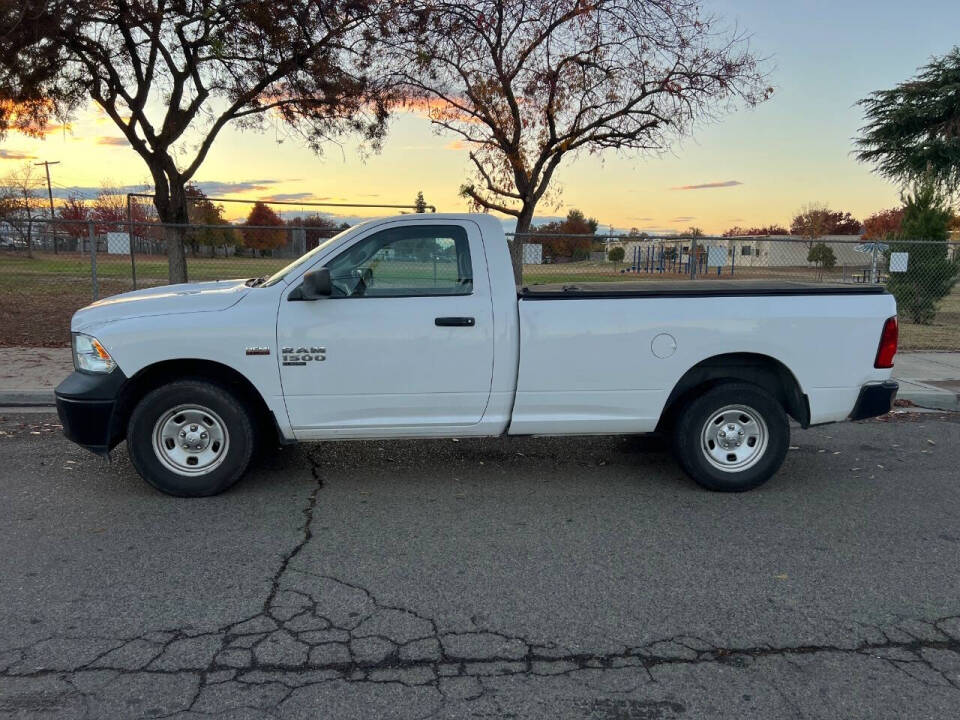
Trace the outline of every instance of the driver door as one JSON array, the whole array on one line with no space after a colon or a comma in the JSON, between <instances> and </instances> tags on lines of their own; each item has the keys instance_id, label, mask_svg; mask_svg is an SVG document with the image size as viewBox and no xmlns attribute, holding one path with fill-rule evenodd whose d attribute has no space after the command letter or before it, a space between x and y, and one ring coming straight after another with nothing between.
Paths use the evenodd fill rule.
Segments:
<instances>
[{"instance_id":1,"label":"driver door","mask_svg":"<svg viewBox=\"0 0 960 720\"><path fill-rule=\"evenodd\" d=\"M343 437L437 435L475 424L481 420L490 395L493 367L493 322L491 298L479 228L469 221L439 221L379 226L324 262L331 274L332 297L311 301L281 300L277 329L283 391L291 424L300 439Z\"/></svg>"}]
</instances>

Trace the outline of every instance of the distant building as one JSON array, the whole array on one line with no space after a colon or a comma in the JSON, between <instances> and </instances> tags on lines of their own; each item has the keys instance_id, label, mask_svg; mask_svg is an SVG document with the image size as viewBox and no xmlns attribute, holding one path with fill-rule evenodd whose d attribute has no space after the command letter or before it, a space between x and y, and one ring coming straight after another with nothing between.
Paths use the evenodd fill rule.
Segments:
<instances>
[{"instance_id":1,"label":"distant building","mask_svg":"<svg viewBox=\"0 0 960 720\"><path fill-rule=\"evenodd\" d=\"M861 242L860 236L825 236L815 239L804 238L797 236L757 236L734 238L697 238L698 255L709 256L711 265L723 257L727 258L723 264L737 267L795 267L812 265L806 260L811 244L824 243L833 250L837 266L867 266L871 261L870 255L856 250L857 245ZM625 263L630 267L636 262L642 267L670 265L687 262L692 239L679 238L653 238L637 241L627 239L609 246L622 246L625 251ZM724 248L726 253L718 252L717 248Z\"/></svg>"}]
</instances>

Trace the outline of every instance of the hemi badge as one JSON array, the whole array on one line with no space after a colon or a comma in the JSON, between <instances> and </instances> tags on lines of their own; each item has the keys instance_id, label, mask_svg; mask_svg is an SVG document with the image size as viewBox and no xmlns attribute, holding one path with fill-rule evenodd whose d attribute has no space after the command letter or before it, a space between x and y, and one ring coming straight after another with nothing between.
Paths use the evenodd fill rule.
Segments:
<instances>
[{"instance_id":1,"label":"hemi badge","mask_svg":"<svg viewBox=\"0 0 960 720\"><path fill-rule=\"evenodd\" d=\"M245 354L249 356L262 355L269 355L271 350L267 347L259 346L261 347L249 347L245 349Z\"/></svg>"}]
</instances>

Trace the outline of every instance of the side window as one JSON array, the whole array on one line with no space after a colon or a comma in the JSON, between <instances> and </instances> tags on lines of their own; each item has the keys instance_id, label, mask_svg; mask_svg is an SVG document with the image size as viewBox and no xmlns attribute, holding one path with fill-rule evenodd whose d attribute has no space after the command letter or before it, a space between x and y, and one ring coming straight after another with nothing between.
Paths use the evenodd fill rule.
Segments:
<instances>
[{"instance_id":1,"label":"side window","mask_svg":"<svg viewBox=\"0 0 960 720\"><path fill-rule=\"evenodd\" d=\"M429 225L415 226L411 225L380 231L362 240L327 263L333 288L333 297L389 297L443 295L469 295L473 291L472 267L466 230L458 226Z\"/></svg>"}]
</instances>

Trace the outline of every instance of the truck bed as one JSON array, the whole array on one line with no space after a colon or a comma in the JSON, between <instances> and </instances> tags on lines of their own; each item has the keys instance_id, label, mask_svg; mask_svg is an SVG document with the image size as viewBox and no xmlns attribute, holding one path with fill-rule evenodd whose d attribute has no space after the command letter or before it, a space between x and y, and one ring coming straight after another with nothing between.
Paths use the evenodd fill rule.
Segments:
<instances>
[{"instance_id":1,"label":"truck bed","mask_svg":"<svg viewBox=\"0 0 960 720\"><path fill-rule=\"evenodd\" d=\"M520 300L651 297L722 297L836 295L865 295L884 294L888 291L881 285L864 283L858 284L820 283L792 281L750 280L699 280L640 280L609 282L561 283L537 284L523 287L519 294Z\"/></svg>"}]
</instances>

